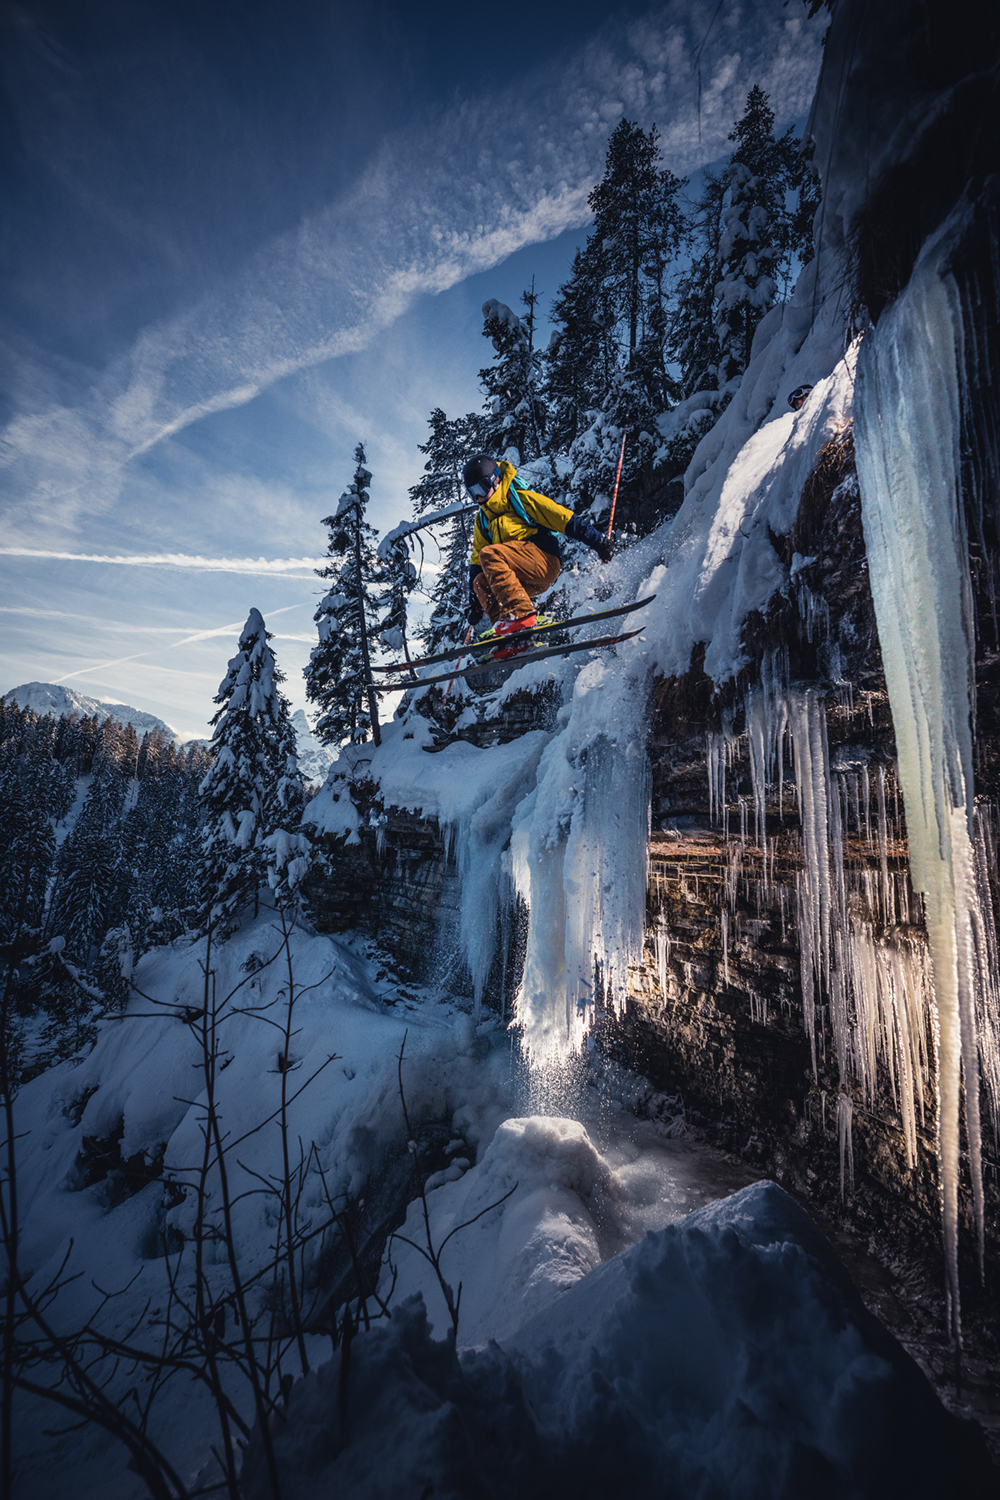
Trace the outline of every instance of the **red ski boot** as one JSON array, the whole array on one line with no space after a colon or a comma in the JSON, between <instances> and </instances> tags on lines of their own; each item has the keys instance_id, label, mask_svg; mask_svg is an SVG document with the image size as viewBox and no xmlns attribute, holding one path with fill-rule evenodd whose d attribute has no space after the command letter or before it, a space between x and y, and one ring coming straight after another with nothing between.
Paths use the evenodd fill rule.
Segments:
<instances>
[{"instance_id":1,"label":"red ski boot","mask_svg":"<svg viewBox=\"0 0 1000 1500\"><path fill-rule=\"evenodd\" d=\"M519 632L532 630L537 624L537 614L533 613L518 619L498 621L492 632L497 638L508 638L515 635ZM521 642L515 643L490 653L490 659L496 661L504 660L518 655L529 648L531 643L529 638Z\"/></svg>"}]
</instances>

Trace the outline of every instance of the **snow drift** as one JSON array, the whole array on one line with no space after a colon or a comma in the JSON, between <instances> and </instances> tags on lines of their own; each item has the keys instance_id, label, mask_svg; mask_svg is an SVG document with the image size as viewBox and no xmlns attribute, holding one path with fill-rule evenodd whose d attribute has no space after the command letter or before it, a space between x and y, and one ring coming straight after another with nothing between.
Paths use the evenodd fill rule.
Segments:
<instances>
[{"instance_id":1,"label":"snow drift","mask_svg":"<svg viewBox=\"0 0 1000 1500\"><path fill-rule=\"evenodd\" d=\"M373 1500L404 1495L517 1497L524 1500L650 1493L718 1500L820 1500L970 1497L984 1493L976 1449L964 1428L944 1411L914 1364L864 1306L828 1244L805 1213L774 1183L762 1182L664 1229L591 1273L503 1342L457 1352L451 1339L435 1342L419 1296L399 1306L390 1321L355 1342L346 1382L339 1363L326 1365L296 1385L276 1441L285 1500ZM266 1500L255 1438L245 1464L247 1500Z\"/></svg>"}]
</instances>

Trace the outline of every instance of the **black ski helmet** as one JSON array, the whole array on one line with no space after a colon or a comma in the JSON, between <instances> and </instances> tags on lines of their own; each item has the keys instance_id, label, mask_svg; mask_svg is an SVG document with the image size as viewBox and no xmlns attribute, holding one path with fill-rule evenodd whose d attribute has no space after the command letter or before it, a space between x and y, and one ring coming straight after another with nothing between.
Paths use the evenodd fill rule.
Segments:
<instances>
[{"instance_id":1,"label":"black ski helmet","mask_svg":"<svg viewBox=\"0 0 1000 1500\"><path fill-rule=\"evenodd\" d=\"M799 410L804 403L806 398L813 388L812 384L806 384L798 386L789 394L787 399L789 405L793 411Z\"/></svg>"},{"instance_id":2,"label":"black ski helmet","mask_svg":"<svg viewBox=\"0 0 1000 1500\"><path fill-rule=\"evenodd\" d=\"M466 462L463 471L463 482L468 489L477 484L482 485L487 491L490 487L497 467L496 461L493 457L482 455L475 455Z\"/></svg>"}]
</instances>

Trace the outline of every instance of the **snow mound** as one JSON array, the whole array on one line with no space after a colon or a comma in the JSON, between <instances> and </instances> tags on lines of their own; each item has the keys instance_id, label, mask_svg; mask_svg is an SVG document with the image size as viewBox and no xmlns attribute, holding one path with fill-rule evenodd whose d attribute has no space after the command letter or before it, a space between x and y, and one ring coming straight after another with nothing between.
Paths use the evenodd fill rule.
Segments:
<instances>
[{"instance_id":1,"label":"snow mound","mask_svg":"<svg viewBox=\"0 0 1000 1500\"><path fill-rule=\"evenodd\" d=\"M111 700L97 699L57 684L31 682L12 689L4 697L21 708L29 709L42 716L49 714L59 716L75 714L88 717L96 716L102 722L109 717L114 718L124 726L132 725L140 739L146 731L157 730L169 740L181 741L177 732L164 721L152 714Z\"/></svg>"},{"instance_id":2,"label":"snow mound","mask_svg":"<svg viewBox=\"0 0 1000 1500\"><path fill-rule=\"evenodd\" d=\"M461 1281L460 1340L469 1345L507 1337L529 1317L540 1312L623 1243L620 1218L621 1186L579 1122L566 1118L509 1119L501 1125L478 1166L462 1174L459 1160L428 1193L431 1234L437 1248L455 1231L440 1258L444 1275L456 1289ZM420 1200L413 1202L392 1249L397 1296L423 1295L431 1328L441 1336L451 1325L442 1292L426 1259L406 1241L426 1244ZM392 1277L387 1268L382 1291L387 1294Z\"/></svg>"},{"instance_id":3,"label":"snow mound","mask_svg":"<svg viewBox=\"0 0 1000 1500\"><path fill-rule=\"evenodd\" d=\"M505 1343L457 1353L450 1340L435 1342L419 1296L396 1307L391 1320L354 1342L345 1391L338 1358L293 1387L286 1422L275 1437L284 1500L387 1500L400 1494L549 1500L646 1493L706 1500L876 1500L972 1497L987 1493L978 1450L963 1425L945 1411L912 1361L864 1306L828 1244L806 1214L776 1184L764 1182L690 1215L591 1272ZM246 1500L263 1500L269 1491L257 1434L244 1464Z\"/></svg>"}]
</instances>

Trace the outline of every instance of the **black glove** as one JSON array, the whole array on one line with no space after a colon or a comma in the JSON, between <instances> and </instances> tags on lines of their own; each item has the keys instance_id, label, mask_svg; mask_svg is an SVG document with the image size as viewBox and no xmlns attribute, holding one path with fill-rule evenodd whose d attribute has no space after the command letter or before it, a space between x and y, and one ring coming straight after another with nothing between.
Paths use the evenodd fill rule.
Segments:
<instances>
[{"instance_id":1,"label":"black glove","mask_svg":"<svg viewBox=\"0 0 1000 1500\"><path fill-rule=\"evenodd\" d=\"M581 541L597 553L603 562L609 562L613 555L613 542L607 535L574 514L566 525L565 534L571 539Z\"/></svg>"},{"instance_id":2,"label":"black glove","mask_svg":"<svg viewBox=\"0 0 1000 1500\"><path fill-rule=\"evenodd\" d=\"M479 565L470 566L469 589L469 603L467 616L470 626L474 627L480 622L484 615L484 610L475 592L473 584L476 575L482 571Z\"/></svg>"}]
</instances>

